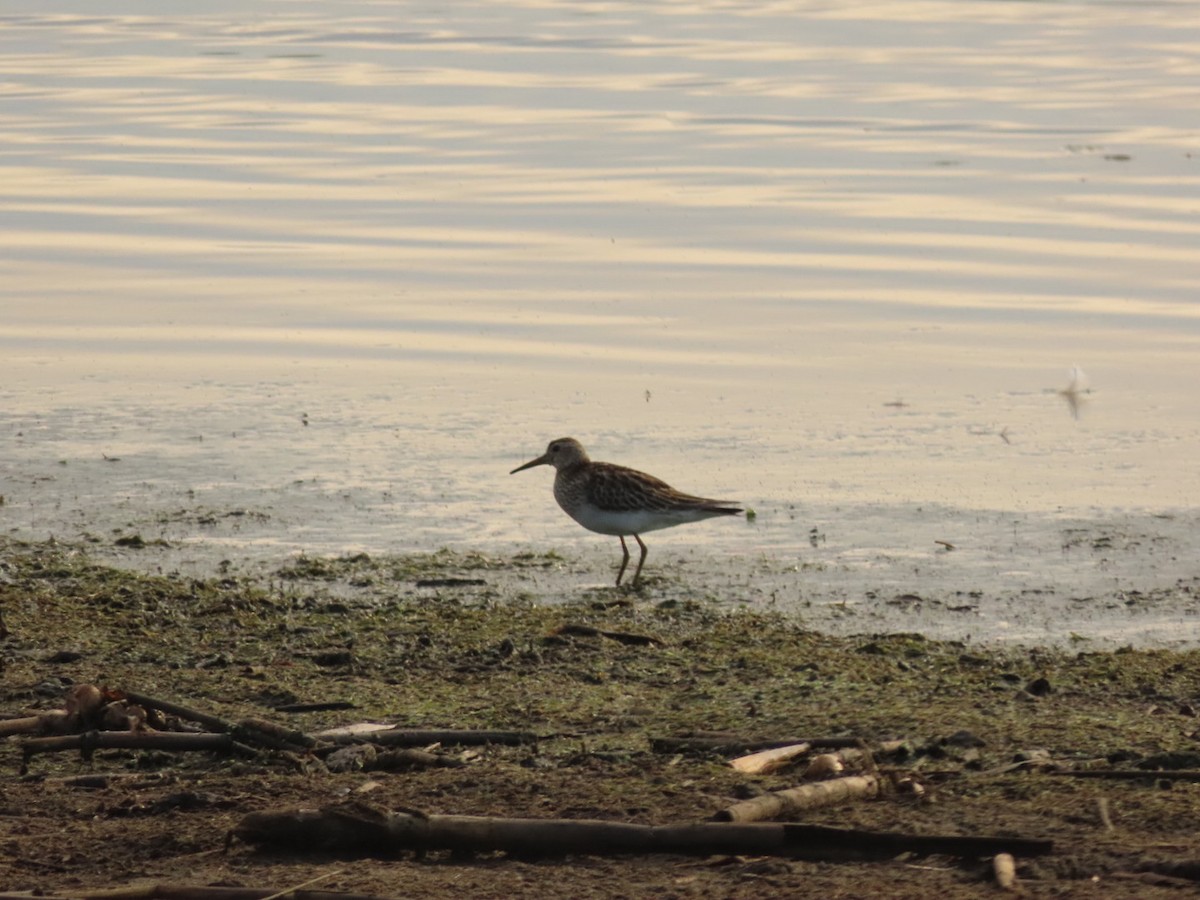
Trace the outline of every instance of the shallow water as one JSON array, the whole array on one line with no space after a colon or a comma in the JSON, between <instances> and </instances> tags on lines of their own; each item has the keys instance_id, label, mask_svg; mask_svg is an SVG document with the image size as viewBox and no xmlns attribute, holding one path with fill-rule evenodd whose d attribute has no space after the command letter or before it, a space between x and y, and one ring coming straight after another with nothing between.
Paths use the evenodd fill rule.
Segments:
<instances>
[{"instance_id":1,"label":"shallow water","mask_svg":"<svg viewBox=\"0 0 1200 900\"><path fill-rule=\"evenodd\" d=\"M2 525L22 535L139 532L190 541L196 553L402 551L443 546L596 546L552 506L546 470L506 475L554 437L573 433L601 457L647 469L688 490L739 499L759 512L753 527L712 522L658 536L657 546L700 547L717 558L765 555L785 566L811 552L809 530L842 522L845 540L900 553L917 507L939 506L954 516L1106 517L1200 507L1200 302L1200 139L1193 86L1200 82L1200 8L1188 3L878 3L846 9L821 4L260 2L158 5L137 15L96 14L93 4L13 2L0 15L0 294ZM1073 365L1089 375L1078 419L1060 394ZM181 525L205 509L228 527Z\"/></svg>"}]
</instances>

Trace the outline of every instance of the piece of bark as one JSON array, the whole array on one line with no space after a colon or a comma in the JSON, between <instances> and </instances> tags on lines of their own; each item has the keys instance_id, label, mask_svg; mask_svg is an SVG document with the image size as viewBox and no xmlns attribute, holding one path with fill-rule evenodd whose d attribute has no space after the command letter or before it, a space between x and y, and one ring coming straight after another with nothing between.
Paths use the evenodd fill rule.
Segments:
<instances>
[{"instance_id":1,"label":"piece of bark","mask_svg":"<svg viewBox=\"0 0 1200 900\"><path fill-rule=\"evenodd\" d=\"M766 749L730 760L729 765L735 769L746 774L768 774L784 768L799 757L808 753L812 747L808 744L802 743L782 747Z\"/></svg>"},{"instance_id":2,"label":"piece of bark","mask_svg":"<svg viewBox=\"0 0 1200 900\"><path fill-rule=\"evenodd\" d=\"M710 823L654 826L590 820L525 819L390 813L356 803L320 810L296 809L248 814L231 833L229 838L295 852L354 852L362 854L438 850L473 852L499 851L535 856L581 853L596 855L663 853L694 855L781 855L806 859L888 859L903 853L980 857L1006 852L1028 857L1052 853L1052 841L1002 837L919 836L806 825L771 823L729 824Z\"/></svg>"},{"instance_id":3,"label":"piece of bark","mask_svg":"<svg viewBox=\"0 0 1200 900\"><path fill-rule=\"evenodd\" d=\"M784 790L771 792L734 804L719 811L713 817L714 821L742 823L773 819L786 814L833 805L855 799L870 799L878 796L881 791L880 777L873 775L859 775L812 783Z\"/></svg>"},{"instance_id":4,"label":"piece of bark","mask_svg":"<svg viewBox=\"0 0 1200 900\"><path fill-rule=\"evenodd\" d=\"M834 749L863 747L864 743L861 738L841 737L809 738L800 737L770 738L752 738L730 734L651 738L651 748L656 753L739 753L770 749L799 744L807 744L814 748Z\"/></svg>"},{"instance_id":5,"label":"piece of bark","mask_svg":"<svg viewBox=\"0 0 1200 900\"><path fill-rule=\"evenodd\" d=\"M1012 854L1006 852L996 853L992 860L993 875L998 886L1002 889L1008 891L1018 891L1015 860Z\"/></svg>"}]
</instances>

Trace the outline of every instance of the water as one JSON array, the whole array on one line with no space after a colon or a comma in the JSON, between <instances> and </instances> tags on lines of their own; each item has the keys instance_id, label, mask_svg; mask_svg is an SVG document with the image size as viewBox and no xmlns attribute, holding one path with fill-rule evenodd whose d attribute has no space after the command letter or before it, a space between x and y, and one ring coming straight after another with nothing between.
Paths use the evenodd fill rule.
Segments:
<instances>
[{"instance_id":1,"label":"water","mask_svg":"<svg viewBox=\"0 0 1200 900\"><path fill-rule=\"evenodd\" d=\"M596 545L552 507L547 472L504 473L569 433L599 456L650 470L684 489L743 500L760 514L753 528L705 523L659 540L723 557L813 558L809 529L826 528L847 555L881 514L895 526L872 538L883 549L907 547L913 508L943 508L991 541L1010 512L1029 517L1143 515L1200 507L1200 407L1200 119L1200 7L1192 3L883 2L849 7L816 3L482 3L264 2L132 5L98 14L90 3L7 2L0 17L0 323L1 524L18 535L154 533L222 553ZM1059 394L1076 365L1092 387L1077 419Z\"/></svg>"}]
</instances>

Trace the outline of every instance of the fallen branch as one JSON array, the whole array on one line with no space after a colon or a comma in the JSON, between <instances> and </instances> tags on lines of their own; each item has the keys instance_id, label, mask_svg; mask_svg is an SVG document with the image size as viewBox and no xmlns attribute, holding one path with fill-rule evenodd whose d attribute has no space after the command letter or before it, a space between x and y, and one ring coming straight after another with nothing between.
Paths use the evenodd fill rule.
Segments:
<instances>
[{"instance_id":1,"label":"fallen branch","mask_svg":"<svg viewBox=\"0 0 1200 900\"><path fill-rule=\"evenodd\" d=\"M1093 770L1056 770L1046 773L1051 775L1081 778L1117 779L1176 780L1200 781L1200 770L1160 770L1138 769L1095 769Z\"/></svg>"},{"instance_id":2,"label":"fallen branch","mask_svg":"<svg viewBox=\"0 0 1200 900\"><path fill-rule=\"evenodd\" d=\"M654 826L590 820L530 819L390 813L361 805L346 805L317 811L300 809L253 813L245 817L229 836L253 844L266 844L295 852L348 852L361 853L442 850L473 852L499 851L534 856L580 853L607 855L657 853L696 855L778 855L819 860L890 858L902 853L981 857L1007 851L1024 857L1051 853L1051 841L1001 837L921 836L834 828L826 826L770 823L732 824L713 823Z\"/></svg>"},{"instance_id":3,"label":"fallen branch","mask_svg":"<svg viewBox=\"0 0 1200 900\"><path fill-rule=\"evenodd\" d=\"M202 886L158 884L135 887L93 890L59 891L53 893L13 892L0 892L0 900L266 900L271 897L287 897L291 900L386 900L374 895L327 891L317 891L294 888L281 891L271 888Z\"/></svg>"},{"instance_id":4,"label":"fallen branch","mask_svg":"<svg viewBox=\"0 0 1200 900\"><path fill-rule=\"evenodd\" d=\"M401 748L380 753L364 768L369 771L443 767L464 768L467 763L457 758L413 748Z\"/></svg>"},{"instance_id":5,"label":"fallen branch","mask_svg":"<svg viewBox=\"0 0 1200 900\"><path fill-rule=\"evenodd\" d=\"M807 784L784 790L771 792L732 805L717 812L712 818L718 822L751 822L771 819L805 810L829 806L855 799L872 799L881 793L880 777L873 775L852 776Z\"/></svg>"},{"instance_id":6,"label":"fallen branch","mask_svg":"<svg viewBox=\"0 0 1200 900\"><path fill-rule=\"evenodd\" d=\"M224 719L171 702L128 691L120 691L119 694L125 699L146 709L156 709L166 713L204 725L210 732L233 732L236 728L235 724Z\"/></svg>"},{"instance_id":7,"label":"fallen branch","mask_svg":"<svg viewBox=\"0 0 1200 900\"><path fill-rule=\"evenodd\" d=\"M46 734L65 731L68 715L65 709L54 709L32 716L0 720L0 737L4 737L19 734Z\"/></svg>"},{"instance_id":8,"label":"fallen branch","mask_svg":"<svg viewBox=\"0 0 1200 900\"><path fill-rule=\"evenodd\" d=\"M1142 867L1143 871L1165 876L1186 879L1193 882L1200 881L1200 859L1187 860L1163 861L1149 863Z\"/></svg>"},{"instance_id":9,"label":"fallen branch","mask_svg":"<svg viewBox=\"0 0 1200 900\"><path fill-rule=\"evenodd\" d=\"M231 734L197 734L154 732L101 732L92 731L81 734L29 739L22 742L23 770L33 756L44 753L79 750L84 759L89 760L94 751L101 749L151 749L169 752L192 751L202 751L237 754L254 757L258 755L258 751L236 741Z\"/></svg>"},{"instance_id":10,"label":"fallen branch","mask_svg":"<svg viewBox=\"0 0 1200 900\"><path fill-rule=\"evenodd\" d=\"M301 752L313 749L318 744L314 738L302 732L266 720L255 718L247 718L237 724L232 733L235 738L249 744L254 744L277 750Z\"/></svg>"},{"instance_id":11,"label":"fallen branch","mask_svg":"<svg viewBox=\"0 0 1200 900\"><path fill-rule=\"evenodd\" d=\"M763 750L730 760L730 766L739 771L746 774L769 774L785 767L799 757L809 753L811 745L802 743L788 746Z\"/></svg>"},{"instance_id":12,"label":"fallen branch","mask_svg":"<svg viewBox=\"0 0 1200 900\"><path fill-rule=\"evenodd\" d=\"M706 735L651 738L651 749L658 753L735 753L771 749L800 744L807 744L814 748L838 749L843 748L858 748L866 745L861 738L843 737L809 738L791 737L766 739L740 737L733 734Z\"/></svg>"},{"instance_id":13,"label":"fallen branch","mask_svg":"<svg viewBox=\"0 0 1200 900\"><path fill-rule=\"evenodd\" d=\"M237 723L172 702L127 691L119 691L119 695L129 702L147 709L153 709L201 724L211 732L228 733L241 743L282 751L302 752L313 749L317 742L314 738L302 732L260 718L249 718Z\"/></svg>"}]
</instances>

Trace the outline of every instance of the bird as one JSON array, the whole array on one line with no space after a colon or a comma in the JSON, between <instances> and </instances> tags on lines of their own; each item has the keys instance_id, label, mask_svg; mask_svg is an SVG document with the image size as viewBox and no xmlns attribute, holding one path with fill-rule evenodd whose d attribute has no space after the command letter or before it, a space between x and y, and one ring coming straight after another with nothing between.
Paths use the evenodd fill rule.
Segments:
<instances>
[{"instance_id":1,"label":"bird","mask_svg":"<svg viewBox=\"0 0 1200 900\"><path fill-rule=\"evenodd\" d=\"M560 507L579 524L596 533L619 536L624 556L615 582L619 588L631 556L624 537L633 536L640 548L640 556L631 584L636 587L649 550L641 537L643 533L715 517L740 515L745 511L732 502L694 496L677 490L658 478L631 468L610 463L592 461L581 443L573 438L565 437L551 441L544 454L512 470L510 475L541 465L552 465L556 471L553 493Z\"/></svg>"},{"instance_id":2,"label":"bird","mask_svg":"<svg viewBox=\"0 0 1200 900\"><path fill-rule=\"evenodd\" d=\"M1074 366L1068 371L1069 379L1069 384L1058 392L1066 401L1073 418L1078 420L1083 406L1087 401L1086 395L1091 393L1087 376L1079 366Z\"/></svg>"}]
</instances>

